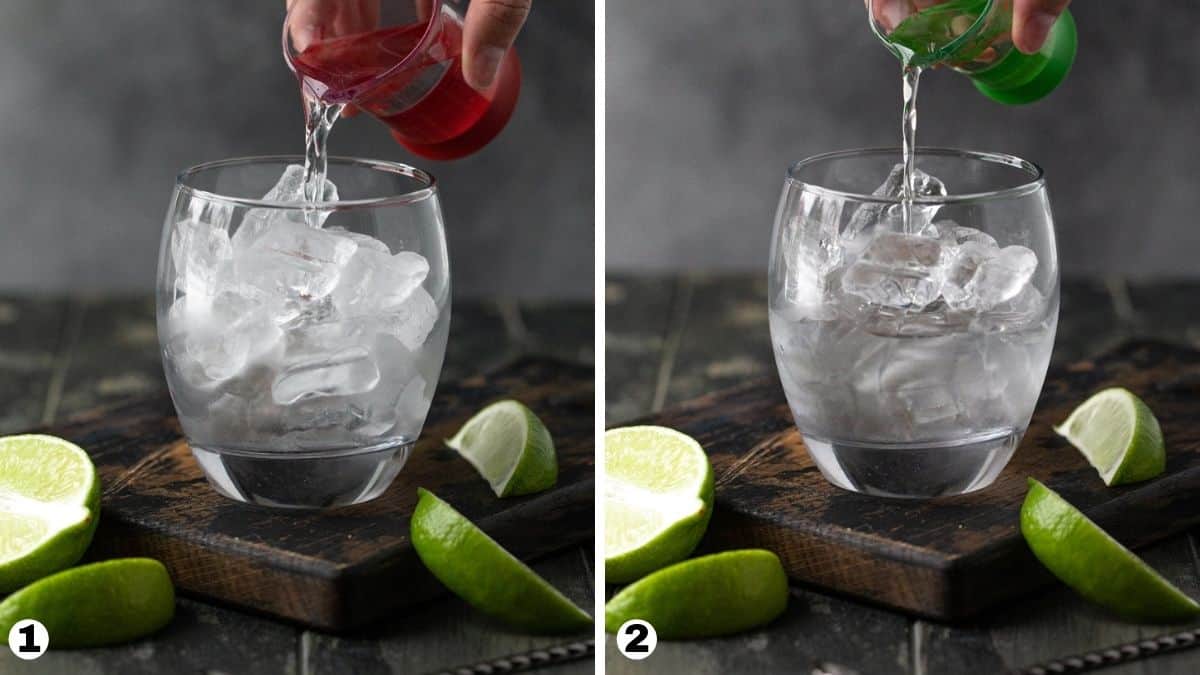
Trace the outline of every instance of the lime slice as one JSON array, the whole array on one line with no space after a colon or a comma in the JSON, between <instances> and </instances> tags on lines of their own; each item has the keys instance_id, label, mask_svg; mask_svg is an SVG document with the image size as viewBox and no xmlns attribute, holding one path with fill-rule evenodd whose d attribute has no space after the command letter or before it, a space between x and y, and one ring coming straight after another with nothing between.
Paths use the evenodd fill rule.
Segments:
<instances>
[{"instance_id":1,"label":"lime slice","mask_svg":"<svg viewBox=\"0 0 1200 675\"><path fill-rule=\"evenodd\" d=\"M687 557L701 540L711 516L714 490L712 470L706 454L697 441L673 429L653 426L635 426L606 431L604 444L605 492L605 532L604 543L606 580L610 583L626 583Z\"/></svg>"},{"instance_id":2,"label":"lime slice","mask_svg":"<svg viewBox=\"0 0 1200 675\"><path fill-rule=\"evenodd\" d=\"M1165 448L1159 423L1145 403L1132 393L1122 388L1108 388L1094 395L1074 410L1065 422L1053 429L1076 447L1099 473L1104 482L1110 486L1146 480L1160 475L1165 469Z\"/></svg>"},{"instance_id":3,"label":"lime slice","mask_svg":"<svg viewBox=\"0 0 1200 675\"><path fill-rule=\"evenodd\" d=\"M40 580L11 595L0 604L0 632L7 636L13 624L30 617L44 623L50 637L51 647L60 648L93 647L130 641L157 631L171 620L175 607L175 595L169 575L161 562L146 558L125 558L94 563L63 571Z\"/></svg>"},{"instance_id":4,"label":"lime slice","mask_svg":"<svg viewBox=\"0 0 1200 675\"><path fill-rule=\"evenodd\" d=\"M540 492L553 486L557 479L557 464L554 445L548 430L531 410L517 401L506 400L489 405L471 418L447 444L472 464L490 485L498 497L518 496Z\"/></svg>"},{"instance_id":5,"label":"lime slice","mask_svg":"<svg viewBox=\"0 0 1200 675\"><path fill-rule=\"evenodd\" d=\"M605 623L607 632L616 632L626 620L639 619L650 622L660 639L686 639L729 635L769 623L786 609L788 596L787 578L778 557L773 553L759 548L724 552L688 560L654 572L622 590L606 604Z\"/></svg>"},{"instance_id":6,"label":"lime slice","mask_svg":"<svg viewBox=\"0 0 1200 675\"><path fill-rule=\"evenodd\" d=\"M1034 479L1029 479L1030 488L1021 511L1021 532L1034 554L1055 576L1086 598L1131 621L1174 622L1186 620L1200 614L1200 606L1109 535L1059 495Z\"/></svg>"},{"instance_id":7,"label":"lime slice","mask_svg":"<svg viewBox=\"0 0 1200 675\"><path fill-rule=\"evenodd\" d=\"M46 435L22 435L0 438L0 594L8 593L49 574L70 566L80 559L88 546L98 521L99 484L93 464L84 450L64 440Z\"/></svg>"},{"instance_id":8,"label":"lime slice","mask_svg":"<svg viewBox=\"0 0 1200 675\"><path fill-rule=\"evenodd\" d=\"M587 629L593 625L592 618L453 508L427 490L418 489L419 499L410 525L413 547L429 571L454 593L480 611L519 629L546 634L571 633Z\"/></svg>"}]
</instances>

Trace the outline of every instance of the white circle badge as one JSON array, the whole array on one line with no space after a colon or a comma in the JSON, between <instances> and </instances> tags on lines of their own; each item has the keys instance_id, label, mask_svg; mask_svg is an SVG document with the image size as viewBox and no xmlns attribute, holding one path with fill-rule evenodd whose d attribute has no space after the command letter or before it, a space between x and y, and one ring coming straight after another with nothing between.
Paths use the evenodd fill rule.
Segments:
<instances>
[{"instance_id":1,"label":"white circle badge","mask_svg":"<svg viewBox=\"0 0 1200 675\"><path fill-rule=\"evenodd\" d=\"M49 633L42 623L34 619L23 619L14 624L10 630L8 637L8 642L10 649L14 655L23 660L34 660L43 655L49 646Z\"/></svg>"},{"instance_id":2,"label":"white circle badge","mask_svg":"<svg viewBox=\"0 0 1200 675\"><path fill-rule=\"evenodd\" d=\"M657 642L656 632L651 624L639 619L631 619L620 626L616 636L617 645L620 652L627 658L634 660L641 660L650 656L656 648Z\"/></svg>"}]
</instances>

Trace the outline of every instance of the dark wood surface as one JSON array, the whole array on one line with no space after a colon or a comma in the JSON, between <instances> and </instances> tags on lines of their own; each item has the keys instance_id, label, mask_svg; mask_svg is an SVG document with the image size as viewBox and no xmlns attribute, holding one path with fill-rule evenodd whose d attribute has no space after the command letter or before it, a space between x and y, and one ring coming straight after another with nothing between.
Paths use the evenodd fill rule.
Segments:
<instances>
[{"instance_id":1,"label":"dark wood surface","mask_svg":"<svg viewBox=\"0 0 1200 675\"><path fill-rule=\"evenodd\" d=\"M810 457L776 378L766 377L700 397L635 422L673 427L695 437L707 451L716 477L716 508L708 532L709 545L717 549L760 547L777 552L792 579L935 619L959 620L1048 583L1051 579L1029 551L1019 531L1019 514L1030 476L1045 482L1128 546L1139 547L1200 524L1200 434L1194 418L1200 407L1200 350L1158 341L1130 341L1091 360L1078 361L1051 369L1029 429L1010 462L991 487L968 495L920 501L881 499L840 490L825 480ZM1166 474L1156 480L1109 489L1082 456L1052 430L1084 397L1112 385L1134 390L1154 411L1171 446Z\"/></svg>"},{"instance_id":2,"label":"dark wood surface","mask_svg":"<svg viewBox=\"0 0 1200 675\"><path fill-rule=\"evenodd\" d=\"M986 675L1166 632L1174 627L1142 626L1123 622L1095 609L1058 584L989 609L967 621L951 623L927 620L803 584L794 584L789 609L778 621L763 629L725 639L661 643L653 656L639 663L622 658L610 638L605 650L609 673L807 673L819 668L831 672ZM606 422L613 425L654 413L681 402L759 378L776 378L766 319L766 279L745 277L610 277L606 293ZM1055 367L1097 355L1131 338L1147 337L1200 347L1200 283L1137 285L1117 278L1104 281L1077 281L1064 284L1061 320L1053 358ZM1200 571L1193 532L1170 537L1141 551L1147 561L1190 594L1200 595ZM1175 654L1113 668L1102 672L1179 674L1200 672L1200 650ZM712 550L722 545L711 536L701 546ZM1125 536L1136 529L1126 522Z\"/></svg>"},{"instance_id":3,"label":"dark wood surface","mask_svg":"<svg viewBox=\"0 0 1200 675\"><path fill-rule=\"evenodd\" d=\"M419 486L443 498L519 558L528 559L593 541L594 489L593 368L550 358L526 357L495 371L440 385L422 435L395 482L378 498L360 505L321 512L287 512L244 505L217 494L206 481L183 436L167 392L89 411L45 431L74 442L90 452L103 484L101 523L88 553L92 558L151 556L164 563L179 591L327 630L343 631L361 627L432 597L440 589L418 559L407 536ZM550 490L523 498L498 500L476 470L443 442L486 404L511 397L526 403L553 432L559 465L558 483Z\"/></svg>"},{"instance_id":4,"label":"dark wood surface","mask_svg":"<svg viewBox=\"0 0 1200 675\"><path fill-rule=\"evenodd\" d=\"M305 675L324 673L416 673L433 672L563 643L564 637L533 637L515 633L476 613L456 598L442 595L403 612L392 613L355 632L334 634L184 596L179 600L176 618L161 634L131 644L103 649L52 651L35 662L22 662L0 649L0 675L15 673L203 673L207 674L278 673ZM154 306L151 298L80 298L0 296L0 433L11 433L37 426L58 424L75 413L159 391L163 385L154 320ZM477 373L502 371L505 366L529 356L551 356L590 368L593 339L593 311L588 304L518 304L510 302L458 302L442 382L456 381ZM533 562L533 568L580 605L590 609L593 599L592 546L576 545ZM391 594L397 587L429 585L424 577L395 576L379 591ZM580 674L594 672L590 658L547 671Z\"/></svg>"}]
</instances>

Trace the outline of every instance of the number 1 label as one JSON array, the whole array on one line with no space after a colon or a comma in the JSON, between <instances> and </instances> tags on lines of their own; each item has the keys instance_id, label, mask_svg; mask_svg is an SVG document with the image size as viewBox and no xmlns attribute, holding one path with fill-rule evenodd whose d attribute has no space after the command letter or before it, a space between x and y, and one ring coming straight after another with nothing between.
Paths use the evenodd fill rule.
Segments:
<instances>
[{"instance_id":1,"label":"number 1 label","mask_svg":"<svg viewBox=\"0 0 1200 675\"><path fill-rule=\"evenodd\" d=\"M14 624L9 632L8 641L10 649L14 655L24 660L33 660L39 658L47 649L49 645L49 638L48 631L42 623L34 619L24 619Z\"/></svg>"}]
</instances>

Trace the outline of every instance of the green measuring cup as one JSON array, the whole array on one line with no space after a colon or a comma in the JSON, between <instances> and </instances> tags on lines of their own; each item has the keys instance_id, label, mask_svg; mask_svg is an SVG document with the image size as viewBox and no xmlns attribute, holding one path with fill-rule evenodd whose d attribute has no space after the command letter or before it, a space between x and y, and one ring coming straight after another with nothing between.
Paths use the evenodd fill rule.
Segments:
<instances>
[{"instance_id":1,"label":"green measuring cup","mask_svg":"<svg viewBox=\"0 0 1200 675\"><path fill-rule=\"evenodd\" d=\"M908 0L871 0L869 11L871 30L906 66L925 67L944 64L969 77L980 92L998 102L1013 105L1030 103L1045 97L1064 80L1074 60L1077 49L1077 35L1074 20L1068 10L1054 24L1043 47L1035 54L1024 54L1013 46L1011 37L1012 15L1012 0L950 0L918 10Z\"/></svg>"}]
</instances>

